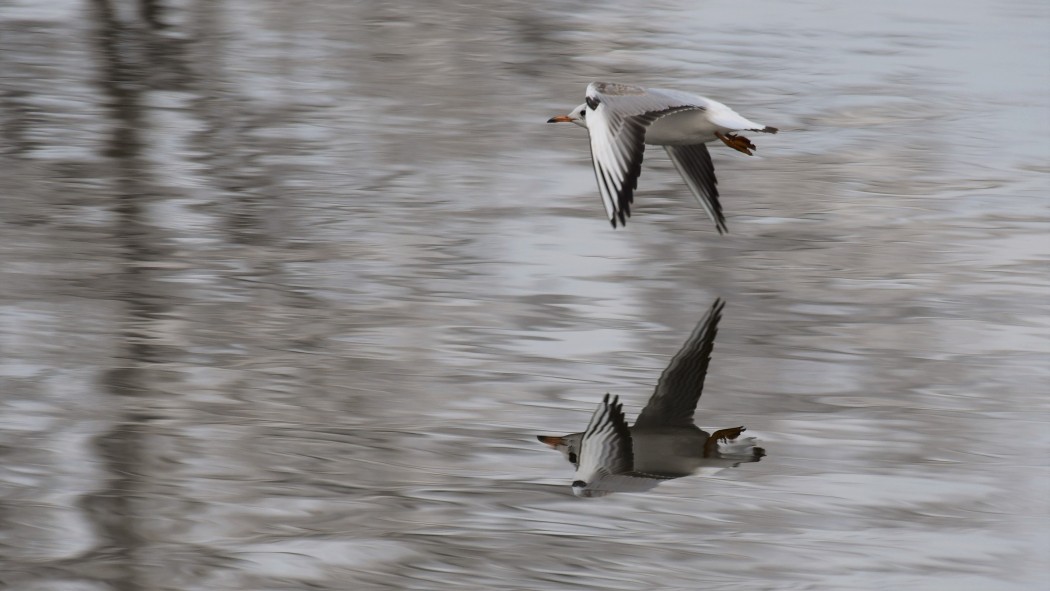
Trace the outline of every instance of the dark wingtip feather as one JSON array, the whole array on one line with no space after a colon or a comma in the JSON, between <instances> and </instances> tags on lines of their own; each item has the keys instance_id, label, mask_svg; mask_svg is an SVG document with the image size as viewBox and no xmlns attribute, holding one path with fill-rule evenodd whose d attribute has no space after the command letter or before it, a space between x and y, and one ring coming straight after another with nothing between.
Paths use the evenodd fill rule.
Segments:
<instances>
[{"instance_id":1,"label":"dark wingtip feather","mask_svg":"<svg viewBox=\"0 0 1050 591\"><path fill-rule=\"evenodd\" d=\"M712 306L712 314L718 315L719 320L721 317L721 313L725 306L725 300L718 296Z\"/></svg>"},{"instance_id":2,"label":"dark wingtip feather","mask_svg":"<svg viewBox=\"0 0 1050 591\"><path fill-rule=\"evenodd\" d=\"M629 441L631 437L622 404L617 396L612 397L611 403L609 403L610 418L618 435L625 440ZM633 453L629 444L623 453L631 458L633 463ZM606 402L608 402L609 393L606 393Z\"/></svg>"},{"instance_id":3,"label":"dark wingtip feather","mask_svg":"<svg viewBox=\"0 0 1050 591\"><path fill-rule=\"evenodd\" d=\"M778 133L779 129L774 127L769 126L765 126L762 130L759 131L767 133L774 134Z\"/></svg>"}]
</instances>

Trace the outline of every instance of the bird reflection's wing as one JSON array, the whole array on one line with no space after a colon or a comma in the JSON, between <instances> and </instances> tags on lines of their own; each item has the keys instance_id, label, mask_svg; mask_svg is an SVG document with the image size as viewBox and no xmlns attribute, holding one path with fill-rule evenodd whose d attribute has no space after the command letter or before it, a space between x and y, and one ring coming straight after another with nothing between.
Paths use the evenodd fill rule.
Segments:
<instances>
[{"instance_id":1,"label":"bird reflection's wing","mask_svg":"<svg viewBox=\"0 0 1050 591\"><path fill-rule=\"evenodd\" d=\"M610 83L595 82L588 85L586 96L587 108L584 115L589 133L593 166L602 200L614 228L618 218L622 225L629 214L643 157L645 131L648 126L665 115L684 110L701 110L705 107L686 101L683 97L651 92L641 87Z\"/></svg>"},{"instance_id":2,"label":"bird reflection's wing","mask_svg":"<svg viewBox=\"0 0 1050 591\"><path fill-rule=\"evenodd\" d=\"M693 415L702 391L724 303L718 299L661 375L654 393L636 421L633 428L645 428L669 426L685 427L693 425Z\"/></svg>"},{"instance_id":3,"label":"bird reflection's wing","mask_svg":"<svg viewBox=\"0 0 1050 591\"><path fill-rule=\"evenodd\" d=\"M633 453L631 436L618 398L606 394L602 402L594 413L582 439L578 466L576 472L576 480L582 480L589 483L603 477L630 472L633 467Z\"/></svg>"}]
</instances>

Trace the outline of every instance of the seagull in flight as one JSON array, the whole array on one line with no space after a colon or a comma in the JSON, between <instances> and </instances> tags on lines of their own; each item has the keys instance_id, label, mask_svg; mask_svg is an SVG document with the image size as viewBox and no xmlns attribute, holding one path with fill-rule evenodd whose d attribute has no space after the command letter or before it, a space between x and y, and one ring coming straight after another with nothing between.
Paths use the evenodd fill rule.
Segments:
<instances>
[{"instance_id":1,"label":"seagull in flight","mask_svg":"<svg viewBox=\"0 0 1050 591\"><path fill-rule=\"evenodd\" d=\"M629 428L618 396L606 395L594 413L585 431L562 436L537 436L539 441L560 452L576 469L571 489L576 496L587 497L603 496L613 492L639 492L649 490L665 480L687 476L701 469L719 470L746 462L758 462L765 454L763 449L755 446L754 438L737 439L746 428L742 426L715 430L712 434L694 425L693 415L702 391L724 303L718 299L662 373L653 394L633 425Z\"/></svg>"},{"instance_id":2,"label":"seagull in flight","mask_svg":"<svg viewBox=\"0 0 1050 591\"><path fill-rule=\"evenodd\" d=\"M756 147L749 139L734 132L751 131L775 134L779 129L750 121L720 102L686 92L604 82L593 82L587 86L586 101L568 114L551 117L547 123L570 122L588 128L593 166L603 203L613 227L625 225L639 177L645 144L663 146L674 165L721 234L728 232L722 211L713 164L705 143L721 139L727 146L751 156Z\"/></svg>"}]
</instances>

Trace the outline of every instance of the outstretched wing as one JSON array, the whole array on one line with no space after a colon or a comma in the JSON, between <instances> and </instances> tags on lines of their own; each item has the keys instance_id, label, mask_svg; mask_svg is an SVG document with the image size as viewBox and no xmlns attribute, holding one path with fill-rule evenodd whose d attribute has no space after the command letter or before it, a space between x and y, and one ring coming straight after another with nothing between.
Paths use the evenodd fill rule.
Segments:
<instances>
[{"instance_id":1,"label":"outstretched wing","mask_svg":"<svg viewBox=\"0 0 1050 591\"><path fill-rule=\"evenodd\" d=\"M633 428L647 428L665 426L691 427L696 406L701 395L724 303L721 299L717 299L708 313L699 323L683 346L673 358L660 377L654 393L636 421Z\"/></svg>"},{"instance_id":2,"label":"outstretched wing","mask_svg":"<svg viewBox=\"0 0 1050 591\"><path fill-rule=\"evenodd\" d=\"M626 473L633 469L633 453L631 437L619 399L606 394L602 402L594 413L582 439L578 466L576 472L576 479L589 483L604 476Z\"/></svg>"},{"instance_id":3,"label":"outstretched wing","mask_svg":"<svg viewBox=\"0 0 1050 591\"><path fill-rule=\"evenodd\" d=\"M700 204L709 216L716 224L719 234L727 233L726 221L721 207L714 168L709 152L705 144L701 144L677 146L664 146L672 162Z\"/></svg>"},{"instance_id":4,"label":"outstretched wing","mask_svg":"<svg viewBox=\"0 0 1050 591\"><path fill-rule=\"evenodd\" d=\"M594 82L587 87L585 118L590 137L592 161L602 200L613 227L617 226L617 217L622 225L630 214L630 208L640 172L644 149L645 130L652 123L665 115L684 110L700 110L704 107L661 94L654 94L641 87L610 83Z\"/></svg>"}]
</instances>

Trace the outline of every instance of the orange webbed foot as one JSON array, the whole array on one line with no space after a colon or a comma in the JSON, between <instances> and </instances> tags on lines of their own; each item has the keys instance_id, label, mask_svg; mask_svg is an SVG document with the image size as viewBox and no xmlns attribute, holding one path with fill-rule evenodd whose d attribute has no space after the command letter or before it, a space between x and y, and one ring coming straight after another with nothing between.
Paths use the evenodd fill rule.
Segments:
<instances>
[{"instance_id":1,"label":"orange webbed foot","mask_svg":"<svg viewBox=\"0 0 1050 591\"><path fill-rule=\"evenodd\" d=\"M753 155L752 150L757 150L757 147L746 137L730 133L724 134L716 131L716 136L728 146L747 155Z\"/></svg>"},{"instance_id":2,"label":"orange webbed foot","mask_svg":"<svg viewBox=\"0 0 1050 591\"><path fill-rule=\"evenodd\" d=\"M746 429L742 426L733 428L723 429L717 431L711 435L711 439L725 443L730 440L734 440Z\"/></svg>"},{"instance_id":3,"label":"orange webbed foot","mask_svg":"<svg viewBox=\"0 0 1050 591\"><path fill-rule=\"evenodd\" d=\"M742 426L734 428L721 429L710 435L704 445L703 457L708 458L717 453L717 446L719 442L725 443L731 440L735 440L746 429Z\"/></svg>"}]
</instances>

